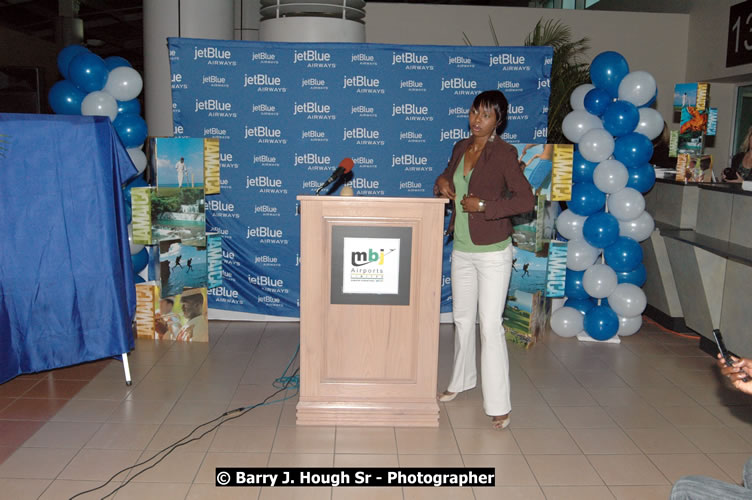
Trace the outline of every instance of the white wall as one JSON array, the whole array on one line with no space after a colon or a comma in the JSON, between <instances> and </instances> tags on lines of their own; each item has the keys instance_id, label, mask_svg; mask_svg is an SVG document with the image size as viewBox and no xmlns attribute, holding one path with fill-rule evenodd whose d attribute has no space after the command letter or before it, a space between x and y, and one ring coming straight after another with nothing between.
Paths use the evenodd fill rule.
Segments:
<instances>
[{"instance_id":1,"label":"white wall","mask_svg":"<svg viewBox=\"0 0 752 500\"><path fill-rule=\"evenodd\" d=\"M490 16L501 45L520 46L539 19L557 19L571 27L573 38L590 37L590 48L589 59L603 51L614 50L625 56L632 70L644 70L650 72L657 80L659 92L657 107L669 124L671 120L673 91L674 84L685 81L688 34L690 16L686 14L636 13L587 10L583 11L503 7L406 4L367 2L366 35L368 43L463 45L463 31L474 45L494 45L489 23Z\"/></svg>"}]
</instances>

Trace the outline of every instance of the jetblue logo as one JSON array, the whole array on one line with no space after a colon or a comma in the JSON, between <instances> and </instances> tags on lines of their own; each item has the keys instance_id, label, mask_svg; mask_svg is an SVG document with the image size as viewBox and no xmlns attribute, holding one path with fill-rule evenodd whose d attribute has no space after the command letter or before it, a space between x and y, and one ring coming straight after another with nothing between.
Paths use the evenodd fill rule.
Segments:
<instances>
[{"instance_id":1,"label":"jetblue logo","mask_svg":"<svg viewBox=\"0 0 752 500\"><path fill-rule=\"evenodd\" d=\"M277 76L272 76L262 73L252 75L244 74L243 82L244 81L243 87L256 87L256 92L286 93L287 88L282 86L281 77Z\"/></svg>"},{"instance_id":2,"label":"jetblue logo","mask_svg":"<svg viewBox=\"0 0 752 500\"><path fill-rule=\"evenodd\" d=\"M331 114L331 106L328 104L321 104L317 102L311 102L299 103L295 102L293 106L293 115L303 114L307 115L305 119L330 120L336 119L336 115Z\"/></svg>"},{"instance_id":3,"label":"jetblue logo","mask_svg":"<svg viewBox=\"0 0 752 500\"><path fill-rule=\"evenodd\" d=\"M283 187L282 180L268 177L269 176L258 176L254 177L246 176L246 189L251 188L257 188L259 193L280 194L287 194L287 189Z\"/></svg>"},{"instance_id":4,"label":"jetblue logo","mask_svg":"<svg viewBox=\"0 0 752 500\"><path fill-rule=\"evenodd\" d=\"M277 116L280 114L277 110L276 106L267 104L254 104L250 110L254 113L260 113L261 115L272 116Z\"/></svg>"},{"instance_id":5,"label":"jetblue logo","mask_svg":"<svg viewBox=\"0 0 752 500\"><path fill-rule=\"evenodd\" d=\"M259 264L266 267L279 267L280 265L278 257L274 256L266 255L260 256L255 256L254 260L254 264Z\"/></svg>"},{"instance_id":6,"label":"jetblue logo","mask_svg":"<svg viewBox=\"0 0 752 500\"><path fill-rule=\"evenodd\" d=\"M324 131L312 130L307 130L302 132L301 139L306 140L306 139L315 142L329 142Z\"/></svg>"},{"instance_id":7,"label":"jetblue logo","mask_svg":"<svg viewBox=\"0 0 752 500\"><path fill-rule=\"evenodd\" d=\"M508 113L507 120L523 120L528 119L528 115L526 113L525 107L522 105L517 105L509 104L508 109Z\"/></svg>"},{"instance_id":8,"label":"jetblue logo","mask_svg":"<svg viewBox=\"0 0 752 500\"><path fill-rule=\"evenodd\" d=\"M511 81L507 79L506 81L502 81L497 84L497 89L507 92L518 92L523 90L521 87L520 82Z\"/></svg>"},{"instance_id":9,"label":"jetblue logo","mask_svg":"<svg viewBox=\"0 0 752 500\"><path fill-rule=\"evenodd\" d=\"M225 79L227 78L216 75L204 75L202 78L202 85L208 85L212 87L229 87Z\"/></svg>"},{"instance_id":10,"label":"jetblue logo","mask_svg":"<svg viewBox=\"0 0 752 500\"><path fill-rule=\"evenodd\" d=\"M550 79L546 78L548 79L539 79L537 89L546 88L550 88Z\"/></svg>"},{"instance_id":11,"label":"jetblue logo","mask_svg":"<svg viewBox=\"0 0 752 500\"><path fill-rule=\"evenodd\" d=\"M351 62L356 62L362 65L377 65L377 64L373 55L369 55L364 53L359 53L351 55Z\"/></svg>"},{"instance_id":12,"label":"jetblue logo","mask_svg":"<svg viewBox=\"0 0 752 500\"><path fill-rule=\"evenodd\" d=\"M427 106L421 106L411 103L408 103L399 105L392 104L392 116L405 116L405 120L418 121L433 121L433 116L428 116L429 110Z\"/></svg>"},{"instance_id":13,"label":"jetblue logo","mask_svg":"<svg viewBox=\"0 0 752 500\"><path fill-rule=\"evenodd\" d=\"M260 163L266 166L279 166L279 164L276 157L271 155L262 154L260 155L253 155L253 163L256 164Z\"/></svg>"},{"instance_id":14,"label":"jetblue logo","mask_svg":"<svg viewBox=\"0 0 752 500\"><path fill-rule=\"evenodd\" d=\"M363 127L358 127L350 129L344 129L343 140L354 139L380 139L380 132L377 130L370 130Z\"/></svg>"},{"instance_id":15,"label":"jetblue logo","mask_svg":"<svg viewBox=\"0 0 752 500\"><path fill-rule=\"evenodd\" d=\"M283 233L282 229L273 229L264 225L259 227L252 228L248 227L247 230L247 238L283 238Z\"/></svg>"},{"instance_id":16,"label":"jetblue logo","mask_svg":"<svg viewBox=\"0 0 752 500\"><path fill-rule=\"evenodd\" d=\"M266 216L279 216L280 214L278 208L268 205L255 205L253 214L260 214Z\"/></svg>"},{"instance_id":17,"label":"jetblue logo","mask_svg":"<svg viewBox=\"0 0 752 500\"><path fill-rule=\"evenodd\" d=\"M233 299L238 300L238 292L234 290L227 290L224 286L220 286L208 290L207 293L215 298L219 298L221 302L227 301L222 299Z\"/></svg>"},{"instance_id":18,"label":"jetblue logo","mask_svg":"<svg viewBox=\"0 0 752 500\"><path fill-rule=\"evenodd\" d=\"M414 80L404 80L400 81L400 89L407 89L408 91L423 92L427 90L425 87L424 82Z\"/></svg>"},{"instance_id":19,"label":"jetblue logo","mask_svg":"<svg viewBox=\"0 0 752 500\"><path fill-rule=\"evenodd\" d=\"M456 116L467 117L469 114L469 108L465 108L460 106L457 106L449 109L448 114L450 116Z\"/></svg>"},{"instance_id":20,"label":"jetblue logo","mask_svg":"<svg viewBox=\"0 0 752 500\"><path fill-rule=\"evenodd\" d=\"M415 143L426 143L424 136L422 132L407 131L402 131L404 132L400 132L400 141L405 141Z\"/></svg>"},{"instance_id":21,"label":"jetblue logo","mask_svg":"<svg viewBox=\"0 0 752 500\"><path fill-rule=\"evenodd\" d=\"M268 276L248 276L248 280L251 284L260 286L265 287L271 287L278 288L284 286L284 280L280 279L274 279Z\"/></svg>"},{"instance_id":22,"label":"jetblue logo","mask_svg":"<svg viewBox=\"0 0 752 500\"><path fill-rule=\"evenodd\" d=\"M182 74L178 73L174 73L171 77L171 88L176 89L187 89L188 85L184 83L183 84L183 79Z\"/></svg>"},{"instance_id":23,"label":"jetblue logo","mask_svg":"<svg viewBox=\"0 0 752 500\"><path fill-rule=\"evenodd\" d=\"M303 189L317 189L324 183L319 181L314 180L303 181Z\"/></svg>"},{"instance_id":24,"label":"jetblue logo","mask_svg":"<svg viewBox=\"0 0 752 500\"><path fill-rule=\"evenodd\" d=\"M260 63L273 64L278 64L278 61L276 59L276 54L265 52L254 52L252 55L252 60Z\"/></svg>"},{"instance_id":25,"label":"jetblue logo","mask_svg":"<svg viewBox=\"0 0 752 500\"><path fill-rule=\"evenodd\" d=\"M407 64L426 65L430 62L427 54L420 55L414 52L407 52L403 53L393 53L392 65L401 64Z\"/></svg>"},{"instance_id":26,"label":"jetblue logo","mask_svg":"<svg viewBox=\"0 0 752 500\"><path fill-rule=\"evenodd\" d=\"M331 158L328 156L320 156L314 153L306 153L308 154L295 155L294 160L294 166L303 165L327 165L331 164Z\"/></svg>"},{"instance_id":27,"label":"jetblue logo","mask_svg":"<svg viewBox=\"0 0 752 500\"><path fill-rule=\"evenodd\" d=\"M405 190L409 192L414 192L423 191L422 183L413 181L405 181L400 183L400 190Z\"/></svg>"},{"instance_id":28,"label":"jetblue logo","mask_svg":"<svg viewBox=\"0 0 752 500\"><path fill-rule=\"evenodd\" d=\"M525 56L521 55L516 55L508 53L489 55L489 67L496 66L503 66L503 69L508 70L525 70L529 71L531 67L526 62Z\"/></svg>"},{"instance_id":29,"label":"jetblue logo","mask_svg":"<svg viewBox=\"0 0 752 500\"><path fill-rule=\"evenodd\" d=\"M301 88L308 88L312 90L328 90L327 82L323 79L315 78L309 78L301 80Z\"/></svg>"},{"instance_id":30,"label":"jetblue logo","mask_svg":"<svg viewBox=\"0 0 752 500\"><path fill-rule=\"evenodd\" d=\"M373 158L364 157L363 156L353 158L353 162L359 169L368 168L376 168L375 162Z\"/></svg>"},{"instance_id":31,"label":"jetblue logo","mask_svg":"<svg viewBox=\"0 0 752 500\"><path fill-rule=\"evenodd\" d=\"M245 125L244 137L245 139L256 138L258 143L283 144L287 144L287 139L281 138L281 129L273 129L261 125L253 127L249 127Z\"/></svg>"},{"instance_id":32,"label":"jetblue logo","mask_svg":"<svg viewBox=\"0 0 752 500\"><path fill-rule=\"evenodd\" d=\"M361 177L351 180L345 184L355 189L378 189L380 185L379 180L369 180Z\"/></svg>"},{"instance_id":33,"label":"jetblue logo","mask_svg":"<svg viewBox=\"0 0 752 500\"><path fill-rule=\"evenodd\" d=\"M542 127L544 128L535 128L534 133L534 138L540 138L544 139L547 138L547 127Z\"/></svg>"},{"instance_id":34,"label":"jetblue logo","mask_svg":"<svg viewBox=\"0 0 752 500\"><path fill-rule=\"evenodd\" d=\"M217 127L211 127L203 129L203 133L204 137L226 138L230 138L227 134L227 129L221 129Z\"/></svg>"},{"instance_id":35,"label":"jetblue logo","mask_svg":"<svg viewBox=\"0 0 752 500\"><path fill-rule=\"evenodd\" d=\"M380 80L377 78L372 78L362 75L357 75L355 76L345 76L343 79L343 89L352 88L356 88L356 93L367 94L385 94L385 90L380 88Z\"/></svg>"},{"instance_id":36,"label":"jetblue logo","mask_svg":"<svg viewBox=\"0 0 752 500\"><path fill-rule=\"evenodd\" d=\"M399 166L427 165L428 161L428 158L424 156L417 156L413 154L406 154L402 155L392 155L392 167Z\"/></svg>"},{"instance_id":37,"label":"jetblue logo","mask_svg":"<svg viewBox=\"0 0 752 500\"><path fill-rule=\"evenodd\" d=\"M518 135L515 133L504 132L501 136L502 139L509 142L517 142L518 140Z\"/></svg>"},{"instance_id":38,"label":"jetblue logo","mask_svg":"<svg viewBox=\"0 0 752 500\"><path fill-rule=\"evenodd\" d=\"M463 56L455 56L449 58L449 64L454 65L460 67L470 67L474 66L471 59Z\"/></svg>"},{"instance_id":39,"label":"jetblue logo","mask_svg":"<svg viewBox=\"0 0 752 500\"><path fill-rule=\"evenodd\" d=\"M213 212L212 215L216 217L231 218L239 219L239 214L235 213L235 209L234 204L212 199L206 201L206 207Z\"/></svg>"},{"instance_id":40,"label":"jetblue logo","mask_svg":"<svg viewBox=\"0 0 752 500\"><path fill-rule=\"evenodd\" d=\"M237 113L232 111L232 103L228 102L223 102L216 99L211 99L201 100L195 99L195 112L202 111L208 111L207 116L212 117L222 117L237 118Z\"/></svg>"},{"instance_id":41,"label":"jetblue logo","mask_svg":"<svg viewBox=\"0 0 752 500\"><path fill-rule=\"evenodd\" d=\"M319 51L312 49L301 51L294 51L293 58L293 64L302 63L306 63L306 67L313 68L335 68L336 64L331 61L331 53Z\"/></svg>"},{"instance_id":42,"label":"jetblue logo","mask_svg":"<svg viewBox=\"0 0 752 500\"><path fill-rule=\"evenodd\" d=\"M474 93L478 87L477 81L473 80L467 80L461 77L456 77L452 78L442 78L441 85L441 91L448 90L453 90L455 94L459 94Z\"/></svg>"},{"instance_id":43,"label":"jetblue logo","mask_svg":"<svg viewBox=\"0 0 752 500\"><path fill-rule=\"evenodd\" d=\"M207 59L206 65L237 66L237 61L232 60L232 54L230 50L226 49L222 49L215 47L198 48L194 46L194 60L203 59Z\"/></svg>"},{"instance_id":44,"label":"jetblue logo","mask_svg":"<svg viewBox=\"0 0 752 500\"><path fill-rule=\"evenodd\" d=\"M470 133L469 129L454 128L449 130L441 129L440 136L440 142L443 142L445 140L450 140L455 141L469 137Z\"/></svg>"}]
</instances>

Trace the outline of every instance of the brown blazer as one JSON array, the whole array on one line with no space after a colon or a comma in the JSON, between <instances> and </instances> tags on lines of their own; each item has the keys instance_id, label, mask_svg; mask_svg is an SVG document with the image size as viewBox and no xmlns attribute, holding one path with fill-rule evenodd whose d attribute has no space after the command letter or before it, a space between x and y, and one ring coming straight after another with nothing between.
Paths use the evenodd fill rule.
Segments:
<instances>
[{"instance_id":1,"label":"brown blazer","mask_svg":"<svg viewBox=\"0 0 752 500\"><path fill-rule=\"evenodd\" d=\"M468 195L476 196L485 201L486 207L484 212L469 213L469 228L471 240L478 245L487 245L503 241L513 233L513 227L510 217L532 211L535 205L532 189L519 165L515 148L495 135L493 140L489 139L474 168L468 188ZM472 138L467 138L456 143L447 167L438 177L447 179L454 191L453 177L461 159L472 142ZM455 215L453 212L448 231L453 232ZM434 184L434 195L439 196L438 186Z\"/></svg>"}]
</instances>

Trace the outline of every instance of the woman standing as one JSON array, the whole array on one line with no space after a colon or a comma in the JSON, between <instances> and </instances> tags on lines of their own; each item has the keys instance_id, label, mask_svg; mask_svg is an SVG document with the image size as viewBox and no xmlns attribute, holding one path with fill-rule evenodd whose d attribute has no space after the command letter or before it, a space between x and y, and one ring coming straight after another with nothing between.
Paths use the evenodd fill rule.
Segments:
<instances>
[{"instance_id":1,"label":"woman standing","mask_svg":"<svg viewBox=\"0 0 752 500\"><path fill-rule=\"evenodd\" d=\"M740 152L736 154L732 157L730 169L725 169L723 173L723 182L740 183L747 181L752 180L752 127L750 127L745 138L740 147Z\"/></svg>"},{"instance_id":2,"label":"woman standing","mask_svg":"<svg viewBox=\"0 0 752 500\"><path fill-rule=\"evenodd\" d=\"M451 270L453 310L455 329L455 347L453 371L447 390L439 395L439 401L451 401L459 392L474 388L477 382L475 347L476 308L480 317L482 389L485 413L492 417L493 428L504 429L509 425L511 408L508 359L502 317L512 266L512 216L534 210L534 199L530 186L519 167L516 149L496 136L506 125L508 102L500 91L486 91L476 96L469 113L470 137L455 144L448 166L436 181L433 194L454 200L454 209L449 229L454 235Z\"/></svg>"}]
</instances>

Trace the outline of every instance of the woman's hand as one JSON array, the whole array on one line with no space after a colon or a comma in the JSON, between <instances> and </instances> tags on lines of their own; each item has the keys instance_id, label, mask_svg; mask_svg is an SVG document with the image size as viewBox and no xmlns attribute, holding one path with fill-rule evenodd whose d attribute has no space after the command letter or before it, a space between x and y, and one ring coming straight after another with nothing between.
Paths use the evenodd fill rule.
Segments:
<instances>
[{"instance_id":1,"label":"woman's hand","mask_svg":"<svg viewBox=\"0 0 752 500\"><path fill-rule=\"evenodd\" d=\"M743 357L741 359L731 356L733 363L731 367L726 366L725 360L724 360L719 353L717 356L719 360L718 363L721 369L721 374L729 378L734 386L737 389L748 394L752 394L752 361ZM750 377L750 381L742 381L746 377Z\"/></svg>"},{"instance_id":2,"label":"woman's hand","mask_svg":"<svg viewBox=\"0 0 752 500\"><path fill-rule=\"evenodd\" d=\"M472 195L471 196L465 195L461 201L461 204L464 211L468 213L485 212L485 206L481 207L480 202L480 198Z\"/></svg>"},{"instance_id":3,"label":"woman's hand","mask_svg":"<svg viewBox=\"0 0 752 500\"><path fill-rule=\"evenodd\" d=\"M449 182L446 178L440 177L437 182L437 186L439 191L440 196L447 198L451 200L455 200L456 196L455 192L453 191Z\"/></svg>"}]
</instances>

